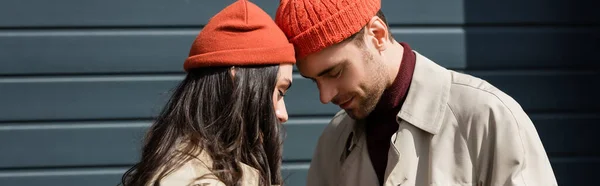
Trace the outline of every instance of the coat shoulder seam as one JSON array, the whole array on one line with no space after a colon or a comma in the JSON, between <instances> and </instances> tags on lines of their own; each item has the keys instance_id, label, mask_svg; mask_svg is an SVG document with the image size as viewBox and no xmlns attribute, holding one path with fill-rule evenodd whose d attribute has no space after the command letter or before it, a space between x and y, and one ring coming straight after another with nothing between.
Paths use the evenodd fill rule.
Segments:
<instances>
[{"instance_id":1,"label":"coat shoulder seam","mask_svg":"<svg viewBox=\"0 0 600 186\"><path fill-rule=\"evenodd\" d=\"M516 117L512 109L505 102L501 97L494 92L489 90L483 89L479 87L475 87L475 86L469 84L459 83L453 82L453 84L460 85L482 91L487 93L491 95L501 103L504 108L508 110L510 114L513 121L514 121L518 131L519 139L521 146L522 152L524 153L526 152L525 147L521 133L521 127L519 121ZM520 175L523 184L527 184L526 183L523 176L521 171ZM520 159L524 164L525 162L523 157L525 156L523 153Z\"/></svg>"}]
</instances>

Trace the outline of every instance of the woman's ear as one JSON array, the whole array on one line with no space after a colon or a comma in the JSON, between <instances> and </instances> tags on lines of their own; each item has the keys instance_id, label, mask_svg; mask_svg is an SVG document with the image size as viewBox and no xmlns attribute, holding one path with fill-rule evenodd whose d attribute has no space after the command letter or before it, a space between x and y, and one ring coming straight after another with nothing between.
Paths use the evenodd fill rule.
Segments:
<instances>
[{"instance_id":1,"label":"woman's ear","mask_svg":"<svg viewBox=\"0 0 600 186\"><path fill-rule=\"evenodd\" d=\"M231 66L233 67L230 67L230 71L232 79L235 79L236 70L235 66Z\"/></svg>"}]
</instances>

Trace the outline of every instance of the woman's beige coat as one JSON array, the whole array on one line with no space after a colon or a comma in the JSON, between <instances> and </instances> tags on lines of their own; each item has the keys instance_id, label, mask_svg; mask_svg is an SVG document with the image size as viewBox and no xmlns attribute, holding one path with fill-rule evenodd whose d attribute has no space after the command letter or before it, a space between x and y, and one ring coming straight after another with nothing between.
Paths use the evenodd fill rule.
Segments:
<instances>
[{"instance_id":1,"label":"woman's beige coat","mask_svg":"<svg viewBox=\"0 0 600 186\"><path fill-rule=\"evenodd\" d=\"M204 150L193 159L187 162L182 166L176 169L165 177L159 181L160 186L227 186L219 180L216 176L212 175L211 169L212 165L212 160L208 154ZM241 180L243 186L257 186L258 184L259 175L258 170L246 164L240 163L242 170L243 176ZM151 186L155 183L152 183L147 186ZM201 177L203 179L197 179Z\"/></svg>"}]
</instances>

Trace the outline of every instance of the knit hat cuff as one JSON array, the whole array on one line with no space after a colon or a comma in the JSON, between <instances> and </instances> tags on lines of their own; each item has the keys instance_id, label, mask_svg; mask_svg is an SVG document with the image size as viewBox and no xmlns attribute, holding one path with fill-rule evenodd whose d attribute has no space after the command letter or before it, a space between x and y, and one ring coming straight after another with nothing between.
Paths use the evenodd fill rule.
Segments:
<instances>
[{"instance_id":1,"label":"knit hat cuff","mask_svg":"<svg viewBox=\"0 0 600 186\"><path fill-rule=\"evenodd\" d=\"M361 30L376 13L380 8L380 1L362 0L361 1L357 1L353 4L331 16L296 36L289 41L295 45L297 58L301 59L308 55L319 51L330 46L340 42Z\"/></svg>"},{"instance_id":2,"label":"knit hat cuff","mask_svg":"<svg viewBox=\"0 0 600 186\"><path fill-rule=\"evenodd\" d=\"M292 44L288 44L280 47L258 48L239 49L211 52L188 57L184 64L184 68L187 72L191 68L218 66L237 66L260 65L271 65L287 63L294 64L296 60L294 56L294 48ZM231 57L233 56L239 56L237 57Z\"/></svg>"}]
</instances>

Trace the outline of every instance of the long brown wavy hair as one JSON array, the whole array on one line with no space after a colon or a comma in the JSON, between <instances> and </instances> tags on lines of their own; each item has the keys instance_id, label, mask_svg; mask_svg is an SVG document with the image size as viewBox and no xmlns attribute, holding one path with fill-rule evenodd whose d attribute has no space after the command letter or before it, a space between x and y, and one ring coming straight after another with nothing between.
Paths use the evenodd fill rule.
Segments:
<instances>
[{"instance_id":1,"label":"long brown wavy hair","mask_svg":"<svg viewBox=\"0 0 600 186\"><path fill-rule=\"evenodd\" d=\"M235 67L235 74L233 78L229 67L202 68L190 71L182 82L177 86L168 102L147 133L142 151L141 160L123 175L121 184L125 186L145 186L152 183L157 186L161 179L188 161L194 158L195 152L200 150L206 152L213 160L212 171L214 176L227 185L240 185L242 174L240 163L245 163L259 171L259 185L283 184L281 175L282 131L281 126L275 115L272 98L276 85L278 66Z\"/></svg>"}]
</instances>

